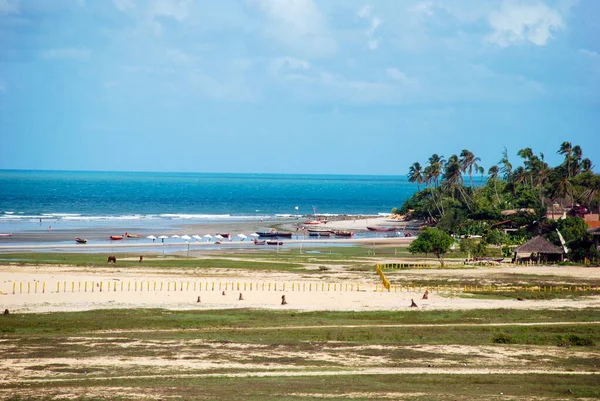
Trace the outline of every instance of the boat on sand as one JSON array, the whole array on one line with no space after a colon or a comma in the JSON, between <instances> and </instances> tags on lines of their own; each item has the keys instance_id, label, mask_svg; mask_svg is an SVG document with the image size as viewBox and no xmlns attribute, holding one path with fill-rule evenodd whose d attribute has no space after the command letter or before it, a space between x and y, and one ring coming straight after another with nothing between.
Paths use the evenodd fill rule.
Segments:
<instances>
[{"instance_id":1,"label":"boat on sand","mask_svg":"<svg viewBox=\"0 0 600 401\"><path fill-rule=\"evenodd\" d=\"M123 238L123 236L121 235L111 235L110 238L112 240L122 240Z\"/></svg>"},{"instance_id":2,"label":"boat on sand","mask_svg":"<svg viewBox=\"0 0 600 401\"><path fill-rule=\"evenodd\" d=\"M392 232L397 230L397 228L395 227L374 226L373 226L369 226L365 227L370 231L381 232Z\"/></svg>"},{"instance_id":3,"label":"boat on sand","mask_svg":"<svg viewBox=\"0 0 600 401\"><path fill-rule=\"evenodd\" d=\"M87 239L78 237L76 237L75 240L77 243L83 244L87 243Z\"/></svg>"}]
</instances>

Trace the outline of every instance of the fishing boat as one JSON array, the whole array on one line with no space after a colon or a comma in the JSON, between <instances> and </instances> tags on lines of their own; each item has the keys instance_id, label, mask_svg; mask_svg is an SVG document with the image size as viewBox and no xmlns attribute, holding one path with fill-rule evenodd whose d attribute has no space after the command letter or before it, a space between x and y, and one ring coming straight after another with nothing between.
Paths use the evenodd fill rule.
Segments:
<instances>
[{"instance_id":1,"label":"fishing boat","mask_svg":"<svg viewBox=\"0 0 600 401\"><path fill-rule=\"evenodd\" d=\"M266 241L262 240L261 241L254 239L253 241L255 245L265 245L266 243Z\"/></svg>"},{"instance_id":2,"label":"fishing boat","mask_svg":"<svg viewBox=\"0 0 600 401\"><path fill-rule=\"evenodd\" d=\"M87 243L87 239L82 238L78 237L76 237L75 240L78 243L83 244Z\"/></svg>"},{"instance_id":3,"label":"fishing boat","mask_svg":"<svg viewBox=\"0 0 600 401\"><path fill-rule=\"evenodd\" d=\"M352 237L354 234L354 232L347 231L343 230L336 230L332 233L336 236L345 237Z\"/></svg>"},{"instance_id":4,"label":"fishing boat","mask_svg":"<svg viewBox=\"0 0 600 401\"><path fill-rule=\"evenodd\" d=\"M268 231L270 232L257 232L257 233L260 237L271 238L281 237L286 238L291 238L292 236L292 232L291 232L290 232Z\"/></svg>"},{"instance_id":5,"label":"fishing boat","mask_svg":"<svg viewBox=\"0 0 600 401\"><path fill-rule=\"evenodd\" d=\"M269 240L265 242L267 243L265 244L270 245L283 245L283 241L275 241Z\"/></svg>"},{"instance_id":6,"label":"fishing boat","mask_svg":"<svg viewBox=\"0 0 600 401\"><path fill-rule=\"evenodd\" d=\"M0 237L11 237L12 235L13 234L7 233L0 233Z\"/></svg>"},{"instance_id":7,"label":"fishing boat","mask_svg":"<svg viewBox=\"0 0 600 401\"><path fill-rule=\"evenodd\" d=\"M122 240L123 238L123 236L121 235L111 235L110 238L112 240Z\"/></svg>"},{"instance_id":8,"label":"fishing boat","mask_svg":"<svg viewBox=\"0 0 600 401\"><path fill-rule=\"evenodd\" d=\"M132 239L139 238L140 238L140 235L138 234L134 234L126 233L126 237L129 238L134 238Z\"/></svg>"},{"instance_id":9,"label":"fishing boat","mask_svg":"<svg viewBox=\"0 0 600 401\"><path fill-rule=\"evenodd\" d=\"M309 237L329 237L333 234L328 231L326 232L309 232Z\"/></svg>"},{"instance_id":10,"label":"fishing boat","mask_svg":"<svg viewBox=\"0 0 600 401\"><path fill-rule=\"evenodd\" d=\"M332 230L327 229L323 230L319 229L308 229L306 230L310 233L325 234L330 233L328 234L333 234L334 231Z\"/></svg>"},{"instance_id":11,"label":"fishing boat","mask_svg":"<svg viewBox=\"0 0 600 401\"><path fill-rule=\"evenodd\" d=\"M397 228L395 227L378 227L380 226L375 227L371 226L367 226L367 228L369 231L382 232L392 232L397 230Z\"/></svg>"}]
</instances>

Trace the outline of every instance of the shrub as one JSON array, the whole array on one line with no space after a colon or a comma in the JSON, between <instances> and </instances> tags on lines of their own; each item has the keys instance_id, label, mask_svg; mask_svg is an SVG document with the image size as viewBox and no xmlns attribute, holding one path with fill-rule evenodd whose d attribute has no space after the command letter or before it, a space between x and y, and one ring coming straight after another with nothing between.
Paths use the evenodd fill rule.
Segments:
<instances>
[{"instance_id":1,"label":"shrub","mask_svg":"<svg viewBox=\"0 0 600 401\"><path fill-rule=\"evenodd\" d=\"M515 343L514 338L511 336L507 334L503 333L498 333L492 338L492 342L498 344L508 344Z\"/></svg>"}]
</instances>

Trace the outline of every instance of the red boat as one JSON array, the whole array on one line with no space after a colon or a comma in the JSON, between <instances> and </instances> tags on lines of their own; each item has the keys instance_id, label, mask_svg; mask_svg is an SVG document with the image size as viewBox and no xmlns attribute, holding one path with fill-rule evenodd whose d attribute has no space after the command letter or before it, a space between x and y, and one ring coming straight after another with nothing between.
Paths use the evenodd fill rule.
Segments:
<instances>
[{"instance_id":1,"label":"red boat","mask_svg":"<svg viewBox=\"0 0 600 401\"><path fill-rule=\"evenodd\" d=\"M392 232L397 230L397 228L395 227L373 227L367 226L367 229L371 231L382 232Z\"/></svg>"},{"instance_id":2,"label":"red boat","mask_svg":"<svg viewBox=\"0 0 600 401\"><path fill-rule=\"evenodd\" d=\"M123 238L123 236L121 235L111 235L110 238L112 240L122 240Z\"/></svg>"}]
</instances>

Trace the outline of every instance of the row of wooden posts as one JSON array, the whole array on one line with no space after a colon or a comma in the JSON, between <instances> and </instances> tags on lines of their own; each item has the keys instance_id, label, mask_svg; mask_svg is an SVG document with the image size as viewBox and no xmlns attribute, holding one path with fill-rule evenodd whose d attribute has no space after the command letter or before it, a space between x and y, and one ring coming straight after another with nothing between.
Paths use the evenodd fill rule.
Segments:
<instances>
[{"instance_id":1,"label":"row of wooden posts","mask_svg":"<svg viewBox=\"0 0 600 401\"><path fill-rule=\"evenodd\" d=\"M440 267L439 263L414 263L398 263L378 264L379 267L384 270L389 269L407 269L436 268ZM456 263L445 263L443 267L457 267L472 266L479 263L484 264L488 261L482 260L480 261L475 261L468 264L464 262ZM513 267L518 266L528 266L539 265L531 261L522 261L517 263L503 263L502 266L509 266Z\"/></svg>"},{"instance_id":2,"label":"row of wooden posts","mask_svg":"<svg viewBox=\"0 0 600 401\"><path fill-rule=\"evenodd\" d=\"M410 284L402 285L390 285L389 289L383 284L375 284L375 292L423 292L427 289L429 292L448 293L465 293L488 292L519 292L523 291L528 292L571 292L596 291L600 290L600 286L501 286L457 285L448 285L426 286Z\"/></svg>"},{"instance_id":3,"label":"row of wooden posts","mask_svg":"<svg viewBox=\"0 0 600 401\"><path fill-rule=\"evenodd\" d=\"M329 291L344 292L365 291L365 285L346 283L274 283L206 282L152 282L148 281L132 282L107 282L83 281L73 282L59 281L54 288L56 293L64 292L85 292L106 291L110 292L143 291L218 291L226 290L251 291L310 291L324 292ZM426 290L431 292L446 293L505 292L525 291L530 292L562 292L599 291L599 286L511 286L447 285L427 286L411 284L390 285L388 290L383 284L376 283L374 292L422 292ZM46 293L47 289L46 282L13 282L13 294Z\"/></svg>"},{"instance_id":4,"label":"row of wooden posts","mask_svg":"<svg viewBox=\"0 0 600 401\"><path fill-rule=\"evenodd\" d=\"M93 281L63 282L58 281L55 288L55 293L66 292L91 292L104 290L109 292L140 291L219 291L223 290L266 291L318 291L322 292L329 291L361 291L360 284L346 283L290 283L264 282L260 283L244 282L160 282L153 281L115 282L109 281L105 283L101 281L97 282ZM46 293L46 282L32 282L13 282L13 294L32 293Z\"/></svg>"}]
</instances>

